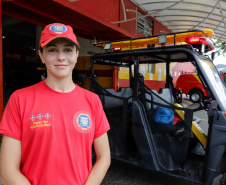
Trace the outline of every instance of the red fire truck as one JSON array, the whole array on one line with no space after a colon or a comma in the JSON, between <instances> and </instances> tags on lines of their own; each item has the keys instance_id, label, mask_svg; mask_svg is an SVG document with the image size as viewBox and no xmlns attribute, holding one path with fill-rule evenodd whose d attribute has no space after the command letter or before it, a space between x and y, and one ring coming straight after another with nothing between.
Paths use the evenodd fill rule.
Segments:
<instances>
[{"instance_id":1,"label":"red fire truck","mask_svg":"<svg viewBox=\"0 0 226 185\"><path fill-rule=\"evenodd\" d=\"M180 89L184 94L189 95L190 100L195 103L197 103L201 101L202 99L210 97L207 91L203 85L200 79L196 73L183 73L185 74L181 74L177 80L175 86L175 88ZM226 80L226 73L222 73L220 74L225 84Z\"/></svg>"}]
</instances>

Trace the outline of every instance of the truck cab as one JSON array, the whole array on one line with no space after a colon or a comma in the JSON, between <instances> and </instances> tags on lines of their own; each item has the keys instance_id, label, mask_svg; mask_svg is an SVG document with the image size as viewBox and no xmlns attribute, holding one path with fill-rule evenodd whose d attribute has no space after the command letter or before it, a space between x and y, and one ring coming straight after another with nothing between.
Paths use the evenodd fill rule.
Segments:
<instances>
[{"instance_id":1,"label":"truck cab","mask_svg":"<svg viewBox=\"0 0 226 185\"><path fill-rule=\"evenodd\" d=\"M226 142L226 89L221 77L213 63L211 58L205 56L204 53L214 49L214 45L209 38L214 34L211 30L191 30L191 31L153 36L149 37L124 40L120 41L95 43L94 45L101 48L101 53L88 52L91 54L90 71L90 90L99 96L111 128L108 134L112 158L127 163L154 171L160 172L189 181L206 185L211 185L215 177L225 172L226 168L224 162L226 158L225 152ZM208 101L200 101L199 107L195 108L183 107L182 103L182 94L181 90L174 87L171 72L172 66L184 63L188 63L194 66L197 72L199 78L209 95ZM95 73L95 65L106 65L128 69L129 85L118 89L109 88L105 88L99 83L98 78ZM151 65L164 67L165 79L164 84L156 90L153 86L152 80L148 81L141 71L141 65ZM193 119L193 113L201 110L205 111L208 116L208 133L203 133L197 124ZM156 122L154 119L158 113L158 106L173 111L174 117L173 123L166 123Z\"/></svg>"}]
</instances>

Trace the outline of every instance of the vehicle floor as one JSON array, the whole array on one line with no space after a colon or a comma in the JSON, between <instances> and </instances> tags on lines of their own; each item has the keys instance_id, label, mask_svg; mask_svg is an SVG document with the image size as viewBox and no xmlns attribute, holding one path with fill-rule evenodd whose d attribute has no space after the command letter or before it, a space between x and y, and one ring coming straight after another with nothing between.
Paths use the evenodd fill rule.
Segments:
<instances>
[{"instance_id":1,"label":"vehicle floor","mask_svg":"<svg viewBox=\"0 0 226 185\"><path fill-rule=\"evenodd\" d=\"M180 177L179 178L190 182L193 183L201 184L201 182L199 178L199 176L201 176L203 164L204 162L204 152L201 146L199 145L194 150L188 157L186 163L184 163L183 168L183 170L179 171L171 171L159 170L164 174L165 174L176 177ZM112 155L112 159L115 160L135 166L143 169L138 160L136 159L139 159L139 154L135 152L132 152L126 155L121 155L115 156L117 155ZM153 170L149 169L145 169L149 171L151 170L153 173Z\"/></svg>"}]
</instances>

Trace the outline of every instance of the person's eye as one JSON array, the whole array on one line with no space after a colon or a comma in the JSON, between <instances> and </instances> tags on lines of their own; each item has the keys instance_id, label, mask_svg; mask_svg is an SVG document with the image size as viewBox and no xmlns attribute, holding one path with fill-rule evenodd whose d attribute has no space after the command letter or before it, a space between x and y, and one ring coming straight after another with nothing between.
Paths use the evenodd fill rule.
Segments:
<instances>
[{"instance_id":1,"label":"person's eye","mask_svg":"<svg viewBox=\"0 0 226 185\"><path fill-rule=\"evenodd\" d=\"M70 48L67 48L66 47L65 52L71 52L74 51Z\"/></svg>"},{"instance_id":2,"label":"person's eye","mask_svg":"<svg viewBox=\"0 0 226 185\"><path fill-rule=\"evenodd\" d=\"M55 52L58 51L54 48L50 48L49 47L48 52Z\"/></svg>"}]
</instances>

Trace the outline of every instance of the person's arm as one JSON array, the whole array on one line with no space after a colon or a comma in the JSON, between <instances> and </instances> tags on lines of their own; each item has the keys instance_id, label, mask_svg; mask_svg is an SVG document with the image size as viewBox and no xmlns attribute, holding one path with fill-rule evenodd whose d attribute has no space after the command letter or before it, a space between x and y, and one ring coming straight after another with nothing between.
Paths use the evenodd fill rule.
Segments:
<instances>
[{"instance_id":1,"label":"person's arm","mask_svg":"<svg viewBox=\"0 0 226 185\"><path fill-rule=\"evenodd\" d=\"M86 185L100 185L110 165L111 159L109 145L107 133L106 133L101 136L95 139L94 142L94 148L96 155L96 161L93 167L85 184Z\"/></svg>"},{"instance_id":2,"label":"person's arm","mask_svg":"<svg viewBox=\"0 0 226 185\"><path fill-rule=\"evenodd\" d=\"M2 184L7 185L31 185L31 184L27 179L20 171L21 152L21 141L17 140L7 136L3 136L3 139L1 147L0 164L0 168L1 178Z\"/></svg>"}]
</instances>

